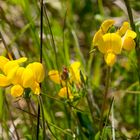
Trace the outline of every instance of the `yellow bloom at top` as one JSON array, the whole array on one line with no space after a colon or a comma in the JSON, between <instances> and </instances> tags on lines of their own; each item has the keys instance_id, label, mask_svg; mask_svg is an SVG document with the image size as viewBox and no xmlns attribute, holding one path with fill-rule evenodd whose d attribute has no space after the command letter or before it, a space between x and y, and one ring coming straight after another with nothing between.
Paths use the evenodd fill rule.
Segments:
<instances>
[{"instance_id":1,"label":"yellow bloom at top","mask_svg":"<svg viewBox=\"0 0 140 140\"><path fill-rule=\"evenodd\" d=\"M112 27L115 22L114 20L105 20L102 24L100 28L95 34L92 42L94 46L97 46L99 51L104 54L104 59L108 66L113 66L116 60L116 55L120 54L122 50L122 48L128 51L132 50L135 46L135 42L134 40L136 36L136 33L130 29L130 26L128 22L124 22L121 28L116 31L117 32L111 33L109 31L111 27Z\"/></svg>"}]
</instances>

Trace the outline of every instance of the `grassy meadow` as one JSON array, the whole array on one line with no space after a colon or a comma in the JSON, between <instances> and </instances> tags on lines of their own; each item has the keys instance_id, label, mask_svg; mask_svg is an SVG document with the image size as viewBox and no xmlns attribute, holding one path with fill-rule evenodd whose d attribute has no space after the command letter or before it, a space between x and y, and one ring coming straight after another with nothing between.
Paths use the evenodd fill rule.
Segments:
<instances>
[{"instance_id":1,"label":"grassy meadow","mask_svg":"<svg viewBox=\"0 0 140 140\"><path fill-rule=\"evenodd\" d=\"M140 0L0 0L0 93L0 140L132 140L140 140Z\"/></svg>"}]
</instances>

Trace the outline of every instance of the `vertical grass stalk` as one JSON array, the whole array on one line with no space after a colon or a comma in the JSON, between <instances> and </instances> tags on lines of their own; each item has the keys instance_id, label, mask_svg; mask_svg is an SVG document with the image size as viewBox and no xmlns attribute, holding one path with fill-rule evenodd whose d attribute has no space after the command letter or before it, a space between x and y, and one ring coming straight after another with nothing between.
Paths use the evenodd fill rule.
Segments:
<instances>
[{"instance_id":1,"label":"vertical grass stalk","mask_svg":"<svg viewBox=\"0 0 140 140\"><path fill-rule=\"evenodd\" d=\"M43 41L43 0L41 0L40 3L41 10L40 15L40 63L42 63L42 55ZM36 132L37 130L36 135L37 133L36 139L39 140L39 132L40 118L40 102L38 102L38 108L37 123L37 128ZM43 126L43 139L45 139L44 134L45 129L44 131L45 128ZM40 87L41 89L41 85L40 83ZM43 123L44 125L44 122Z\"/></svg>"}]
</instances>

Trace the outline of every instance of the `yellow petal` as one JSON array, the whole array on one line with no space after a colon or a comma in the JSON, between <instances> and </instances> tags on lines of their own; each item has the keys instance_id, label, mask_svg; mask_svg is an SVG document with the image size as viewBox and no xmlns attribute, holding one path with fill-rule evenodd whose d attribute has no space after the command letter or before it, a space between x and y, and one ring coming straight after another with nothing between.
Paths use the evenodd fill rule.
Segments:
<instances>
[{"instance_id":1,"label":"yellow petal","mask_svg":"<svg viewBox=\"0 0 140 140\"><path fill-rule=\"evenodd\" d=\"M0 68L3 72L4 71L3 68L4 70L4 65L10 60L3 56L0 56Z\"/></svg>"},{"instance_id":2,"label":"yellow petal","mask_svg":"<svg viewBox=\"0 0 140 140\"><path fill-rule=\"evenodd\" d=\"M19 65L14 61L8 61L4 66L3 71L7 76L9 72L13 69L19 67Z\"/></svg>"},{"instance_id":3,"label":"yellow petal","mask_svg":"<svg viewBox=\"0 0 140 140\"><path fill-rule=\"evenodd\" d=\"M127 30L126 34L125 34L124 38L131 37L133 39L135 39L137 35L134 31L130 30Z\"/></svg>"},{"instance_id":4,"label":"yellow petal","mask_svg":"<svg viewBox=\"0 0 140 140\"><path fill-rule=\"evenodd\" d=\"M73 95L71 93L70 89L66 87L62 87L64 88L61 88L58 94L60 97L65 98L73 99Z\"/></svg>"},{"instance_id":5,"label":"yellow petal","mask_svg":"<svg viewBox=\"0 0 140 140\"><path fill-rule=\"evenodd\" d=\"M106 54L105 54L104 58L107 65L111 67L113 66L116 61L116 55L112 53L108 53Z\"/></svg>"},{"instance_id":6,"label":"yellow petal","mask_svg":"<svg viewBox=\"0 0 140 140\"><path fill-rule=\"evenodd\" d=\"M18 85L14 85L11 89L11 95L14 97L20 97L23 93L24 90L22 86Z\"/></svg>"},{"instance_id":7,"label":"yellow petal","mask_svg":"<svg viewBox=\"0 0 140 140\"><path fill-rule=\"evenodd\" d=\"M100 30L96 32L93 39L92 44L94 46L99 46L103 41L102 35L103 37L103 35L101 30Z\"/></svg>"},{"instance_id":8,"label":"yellow petal","mask_svg":"<svg viewBox=\"0 0 140 140\"><path fill-rule=\"evenodd\" d=\"M28 60L27 59L26 57L22 57L16 60L12 60L18 63L19 64L24 62Z\"/></svg>"},{"instance_id":9,"label":"yellow petal","mask_svg":"<svg viewBox=\"0 0 140 140\"><path fill-rule=\"evenodd\" d=\"M7 77L2 74L0 74L0 87L3 87L8 86L12 83L11 82Z\"/></svg>"},{"instance_id":10,"label":"yellow petal","mask_svg":"<svg viewBox=\"0 0 140 140\"><path fill-rule=\"evenodd\" d=\"M45 76L45 72L42 64L38 62L35 62L30 64L27 66L27 70L29 67L32 71L34 75L35 81L39 83L43 81Z\"/></svg>"},{"instance_id":11,"label":"yellow petal","mask_svg":"<svg viewBox=\"0 0 140 140\"><path fill-rule=\"evenodd\" d=\"M36 82L35 81L31 87L32 90L34 94L39 95L41 93L40 88L40 87L39 83Z\"/></svg>"},{"instance_id":12,"label":"yellow petal","mask_svg":"<svg viewBox=\"0 0 140 140\"><path fill-rule=\"evenodd\" d=\"M25 69L24 67L18 67L16 71L15 75L12 80L12 82L15 86L15 84L20 84L21 86L23 82L22 77L23 73Z\"/></svg>"},{"instance_id":13,"label":"yellow petal","mask_svg":"<svg viewBox=\"0 0 140 140\"><path fill-rule=\"evenodd\" d=\"M70 80L77 83L77 82L81 82L80 75L80 69L79 71L80 65L81 65L79 61L77 61L73 62L70 66L70 70L69 68L70 74Z\"/></svg>"},{"instance_id":14,"label":"yellow petal","mask_svg":"<svg viewBox=\"0 0 140 140\"><path fill-rule=\"evenodd\" d=\"M122 46L125 50L129 51L133 49L134 48L135 48L136 43L135 42L131 37L127 37L127 39L126 37L123 43L123 46Z\"/></svg>"},{"instance_id":15,"label":"yellow petal","mask_svg":"<svg viewBox=\"0 0 140 140\"><path fill-rule=\"evenodd\" d=\"M51 70L51 72L50 70L48 74L50 79L54 82L58 84L60 84L60 79L59 72L56 70Z\"/></svg>"},{"instance_id":16,"label":"yellow petal","mask_svg":"<svg viewBox=\"0 0 140 140\"><path fill-rule=\"evenodd\" d=\"M108 30L115 22L114 20L110 19L109 20L105 20L102 24L101 27L100 27L104 35Z\"/></svg>"},{"instance_id":17,"label":"yellow petal","mask_svg":"<svg viewBox=\"0 0 140 140\"><path fill-rule=\"evenodd\" d=\"M105 53L112 52L116 54L120 54L122 49L122 40L120 36L118 34L114 33L108 33L104 35L103 38L104 42L103 46L98 46L99 50L103 53Z\"/></svg>"},{"instance_id":18,"label":"yellow petal","mask_svg":"<svg viewBox=\"0 0 140 140\"><path fill-rule=\"evenodd\" d=\"M130 24L128 22L124 22L122 26L121 27L117 32L120 36L123 36L130 27Z\"/></svg>"},{"instance_id":19,"label":"yellow petal","mask_svg":"<svg viewBox=\"0 0 140 140\"><path fill-rule=\"evenodd\" d=\"M25 68L25 69L22 76L23 83L23 87L27 88L32 86L34 83L35 82L34 75L31 69L29 68Z\"/></svg>"}]
</instances>

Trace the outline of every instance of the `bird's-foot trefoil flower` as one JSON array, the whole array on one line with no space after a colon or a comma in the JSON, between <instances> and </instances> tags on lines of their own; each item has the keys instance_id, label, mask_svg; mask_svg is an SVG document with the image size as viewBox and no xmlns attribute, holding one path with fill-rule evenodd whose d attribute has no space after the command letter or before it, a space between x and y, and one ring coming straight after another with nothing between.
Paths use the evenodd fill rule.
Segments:
<instances>
[{"instance_id":1,"label":"bird's-foot trefoil flower","mask_svg":"<svg viewBox=\"0 0 140 140\"><path fill-rule=\"evenodd\" d=\"M60 72L56 70L50 70L48 74L51 80L57 84L60 84L62 88L60 90L58 94L61 98L66 98L66 97L70 99L73 99L74 97L74 95L72 91L71 90L72 85L75 85L77 89L78 88L80 87L82 83L80 75L80 65L81 65L79 61L76 61L72 63L68 68L64 67L62 72Z\"/></svg>"},{"instance_id":2,"label":"bird's-foot trefoil flower","mask_svg":"<svg viewBox=\"0 0 140 140\"><path fill-rule=\"evenodd\" d=\"M2 73L1 75L0 73L0 87L4 87L12 85L11 90L11 95L15 97L19 97L19 96L23 95L25 87L26 88L30 88L33 92L34 94L39 95L40 93L40 84L43 80L45 76L45 72L42 64L38 62L34 62L29 64L25 67L21 67L20 64L26 61L28 59L25 57L23 57L16 60L10 60L5 57L1 56L0 57L0 69Z\"/></svg>"},{"instance_id":3,"label":"bird's-foot trefoil flower","mask_svg":"<svg viewBox=\"0 0 140 140\"><path fill-rule=\"evenodd\" d=\"M93 38L93 46L97 46L99 51L104 54L104 59L107 65L111 67L113 66L116 61L116 56L121 53L122 49L129 51L133 49L135 47L135 43L134 39L136 38L136 33L130 29L130 26L128 22L124 22L121 28L117 30L118 31L112 33L111 30L112 26L113 28L114 26L115 21L110 19L109 20L105 20L102 24L100 28L95 34Z\"/></svg>"}]
</instances>

